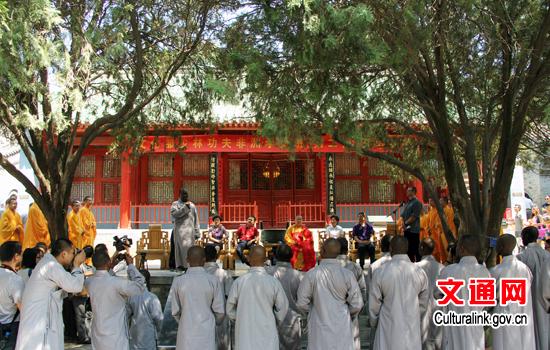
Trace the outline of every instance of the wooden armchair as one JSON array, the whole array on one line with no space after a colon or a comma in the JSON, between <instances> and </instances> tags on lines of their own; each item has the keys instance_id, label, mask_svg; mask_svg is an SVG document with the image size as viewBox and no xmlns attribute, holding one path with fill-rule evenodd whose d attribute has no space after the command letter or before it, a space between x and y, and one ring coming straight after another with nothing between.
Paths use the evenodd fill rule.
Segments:
<instances>
[{"instance_id":1,"label":"wooden armchair","mask_svg":"<svg viewBox=\"0 0 550 350\"><path fill-rule=\"evenodd\" d=\"M236 248L237 248L238 239L237 238L236 232L234 232L230 239L231 241L229 252L228 256L232 256L231 257L228 262L228 269L235 270L235 263L237 259L239 259ZM249 250L250 249L244 249L243 251L243 255L248 258ZM261 236L261 230L260 232L260 238Z\"/></svg>"},{"instance_id":2,"label":"wooden armchair","mask_svg":"<svg viewBox=\"0 0 550 350\"><path fill-rule=\"evenodd\" d=\"M318 240L319 254L321 253L323 245L326 239L326 230L319 230L318 233Z\"/></svg>"},{"instance_id":3,"label":"wooden armchair","mask_svg":"<svg viewBox=\"0 0 550 350\"><path fill-rule=\"evenodd\" d=\"M143 231L142 235L137 244L136 259L136 266L145 267L147 259L161 259L161 269L168 269L170 249L170 244L167 231L163 231L161 224L152 224L147 231Z\"/></svg>"},{"instance_id":4,"label":"wooden armchair","mask_svg":"<svg viewBox=\"0 0 550 350\"><path fill-rule=\"evenodd\" d=\"M354 262L355 262L358 256L358 251L356 247L356 243L352 231L349 231L346 235L348 239L348 255L350 260Z\"/></svg>"},{"instance_id":5,"label":"wooden armchair","mask_svg":"<svg viewBox=\"0 0 550 350\"><path fill-rule=\"evenodd\" d=\"M229 251L230 253L229 244L229 240L227 237L222 240L222 249L218 252L219 254L219 259L222 263L224 269L229 269ZM201 232L201 236L200 238L196 240L195 244L205 248L208 243L209 243L209 235L208 230ZM233 264L234 266L234 262L233 260Z\"/></svg>"}]
</instances>

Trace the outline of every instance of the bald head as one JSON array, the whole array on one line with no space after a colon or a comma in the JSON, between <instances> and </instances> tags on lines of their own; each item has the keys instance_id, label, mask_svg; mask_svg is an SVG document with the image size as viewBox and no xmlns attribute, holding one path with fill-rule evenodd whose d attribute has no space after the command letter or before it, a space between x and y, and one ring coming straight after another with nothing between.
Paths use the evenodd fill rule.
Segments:
<instances>
[{"instance_id":1,"label":"bald head","mask_svg":"<svg viewBox=\"0 0 550 350\"><path fill-rule=\"evenodd\" d=\"M331 238L329 238L324 242L323 247L323 258L328 259L333 259L337 257L340 253L341 249L341 244L338 240Z\"/></svg>"},{"instance_id":2,"label":"bald head","mask_svg":"<svg viewBox=\"0 0 550 350\"><path fill-rule=\"evenodd\" d=\"M481 243L478 236L472 234L468 234L460 237L457 246L457 253L460 258L467 256L472 256L477 258L481 253Z\"/></svg>"},{"instance_id":3,"label":"bald head","mask_svg":"<svg viewBox=\"0 0 550 350\"><path fill-rule=\"evenodd\" d=\"M249 262L252 267L261 267L265 265L266 256L266 252L264 247L259 245L256 245L250 249L248 258Z\"/></svg>"},{"instance_id":4,"label":"bald head","mask_svg":"<svg viewBox=\"0 0 550 350\"><path fill-rule=\"evenodd\" d=\"M205 252L204 248L203 248L199 246L194 246L190 248L189 249L187 253L187 263L188 261L190 267L195 267L204 266L206 259Z\"/></svg>"},{"instance_id":5,"label":"bald head","mask_svg":"<svg viewBox=\"0 0 550 350\"><path fill-rule=\"evenodd\" d=\"M390 252L392 256L400 254L407 254L408 248L408 239L403 236L396 236L391 239L390 246Z\"/></svg>"},{"instance_id":6,"label":"bald head","mask_svg":"<svg viewBox=\"0 0 550 350\"><path fill-rule=\"evenodd\" d=\"M435 242L430 238L426 238L421 241L419 248L419 251L421 255L421 256L425 256L430 255L432 254L435 248Z\"/></svg>"},{"instance_id":7,"label":"bald head","mask_svg":"<svg viewBox=\"0 0 550 350\"><path fill-rule=\"evenodd\" d=\"M517 242L515 236L508 234L504 234L498 238L496 245L496 249L498 254L502 256L507 256L511 255L516 246Z\"/></svg>"}]
</instances>

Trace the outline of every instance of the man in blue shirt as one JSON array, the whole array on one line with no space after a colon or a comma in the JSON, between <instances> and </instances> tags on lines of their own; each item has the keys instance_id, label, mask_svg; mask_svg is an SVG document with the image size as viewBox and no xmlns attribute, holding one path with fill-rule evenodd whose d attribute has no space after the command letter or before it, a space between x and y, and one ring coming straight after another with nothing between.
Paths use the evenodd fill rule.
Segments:
<instances>
[{"instance_id":1,"label":"man in blue shirt","mask_svg":"<svg viewBox=\"0 0 550 350\"><path fill-rule=\"evenodd\" d=\"M403 220L404 232L404 236L408 239L409 245L408 252L407 254L412 262L418 262L422 259L419 252L420 234L420 217L423 206L421 202L416 197L417 191L415 187L409 187L407 190L407 197L409 199L400 215Z\"/></svg>"},{"instance_id":2,"label":"man in blue shirt","mask_svg":"<svg viewBox=\"0 0 550 350\"><path fill-rule=\"evenodd\" d=\"M358 215L358 223L353 228L353 237L356 243L357 248L360 261L360 265L363 270L366 255L368 255L372 264L375 260L375 249L371 241L371 238L374 233L374 230L371 224L367 222L366 216L362 211Z\"/></svg>"}]
</instances>

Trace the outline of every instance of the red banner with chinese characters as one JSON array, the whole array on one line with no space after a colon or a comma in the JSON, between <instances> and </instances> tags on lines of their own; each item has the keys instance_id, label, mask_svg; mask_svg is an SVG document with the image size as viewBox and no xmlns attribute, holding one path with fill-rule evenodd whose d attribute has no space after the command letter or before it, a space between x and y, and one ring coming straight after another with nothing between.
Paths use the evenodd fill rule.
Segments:
<instances>
[{"instance_id":1,"label":"red banner with chinese characters","mask_svg":"<svg viewBox=\"0 0 550 350\"><path fill-rule=\"evenodd\" d=\"M157 136L159 137L148 136L143 139L141 146L142 151L159 153L176 151L209 153L213 152L266 153L289 153L288 149L284 147L271 144L267 139L253 135L185 135L181 136ZM299 144L295 148L296 152L341 153L345 151L343 146L334 142L330 137L324 137L322 145L316 145L308 146Z\"/></svg>"}]
</instances>

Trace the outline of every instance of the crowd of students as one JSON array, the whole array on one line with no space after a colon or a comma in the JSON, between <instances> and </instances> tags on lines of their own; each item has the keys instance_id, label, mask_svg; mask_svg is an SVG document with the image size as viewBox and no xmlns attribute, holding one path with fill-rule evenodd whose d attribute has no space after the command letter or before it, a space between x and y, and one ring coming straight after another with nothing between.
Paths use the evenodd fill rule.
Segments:
<instances>
[{"instance_id":1,"label":"crowd of students","mask_svg":"<svg viewBox=\"0 0 550 350\"><path fill-rule=\"evenodd\" d=\"M525 250L515 257L512 253L517 244L513 235L503 235L498 239L496 248L503 261L489 272L479 260L481 243L476 235L461 235L451 264L445 266L433 259L434 241L429 238L422 239L419 249L422 259L414 264L408 257L408 240L403 236L386 235L381 240L382 255L365 270L348 258L346 238L328 238L323 244L319 264L305 273L295 270L290 263L294 252L287 244L280 245L276 252L276 266L266 266L266 249L258 244L248 252L249 272L235 280L216 264L218 253L214 246L192 246L187 253L188 270L173 281L170 296L171 313L178 322L177 349L229 349L232 343L236 349L300 349L305 331L309 349L360 349L360 335L368 330L359 328L358 317L362 309L367 310L372 332L368 336L374 349L485 349L485 335L483 326L435 326L432 317L436 309L467 313L476 308L468 304L437 307L436 300L444 295L436 285L437 279L465 280L466 285L458 292L457 297L467 300L471 298L469 282L471 278L493 278L497 281L506 278L526 278L529 294L526 305L498 305L492 311L496 313L522 313L529 316L528 324L524 326L505 326L492 330L492 349L548 349L550 323L550 254L538 245L536 228L528 227L521 232ZM147 271L137 271L128 252L122 254L127 277L117 276L113 271L117 256L110 257L104 245L97 245L92 257L93 274L85 278L85 253L77 250L68 239L55 241L31 271L29 281L25 284L19 270L23 256L20 242L8 241L0 246L0 321L7 332L11 348L22 349L63 349L62 299L69 293L78 294L84 289L89 293L93 313L90 336L93 349L155 349L157 336L163 318L159 299L147 290Z\"/></svg>"}]
</instances>

